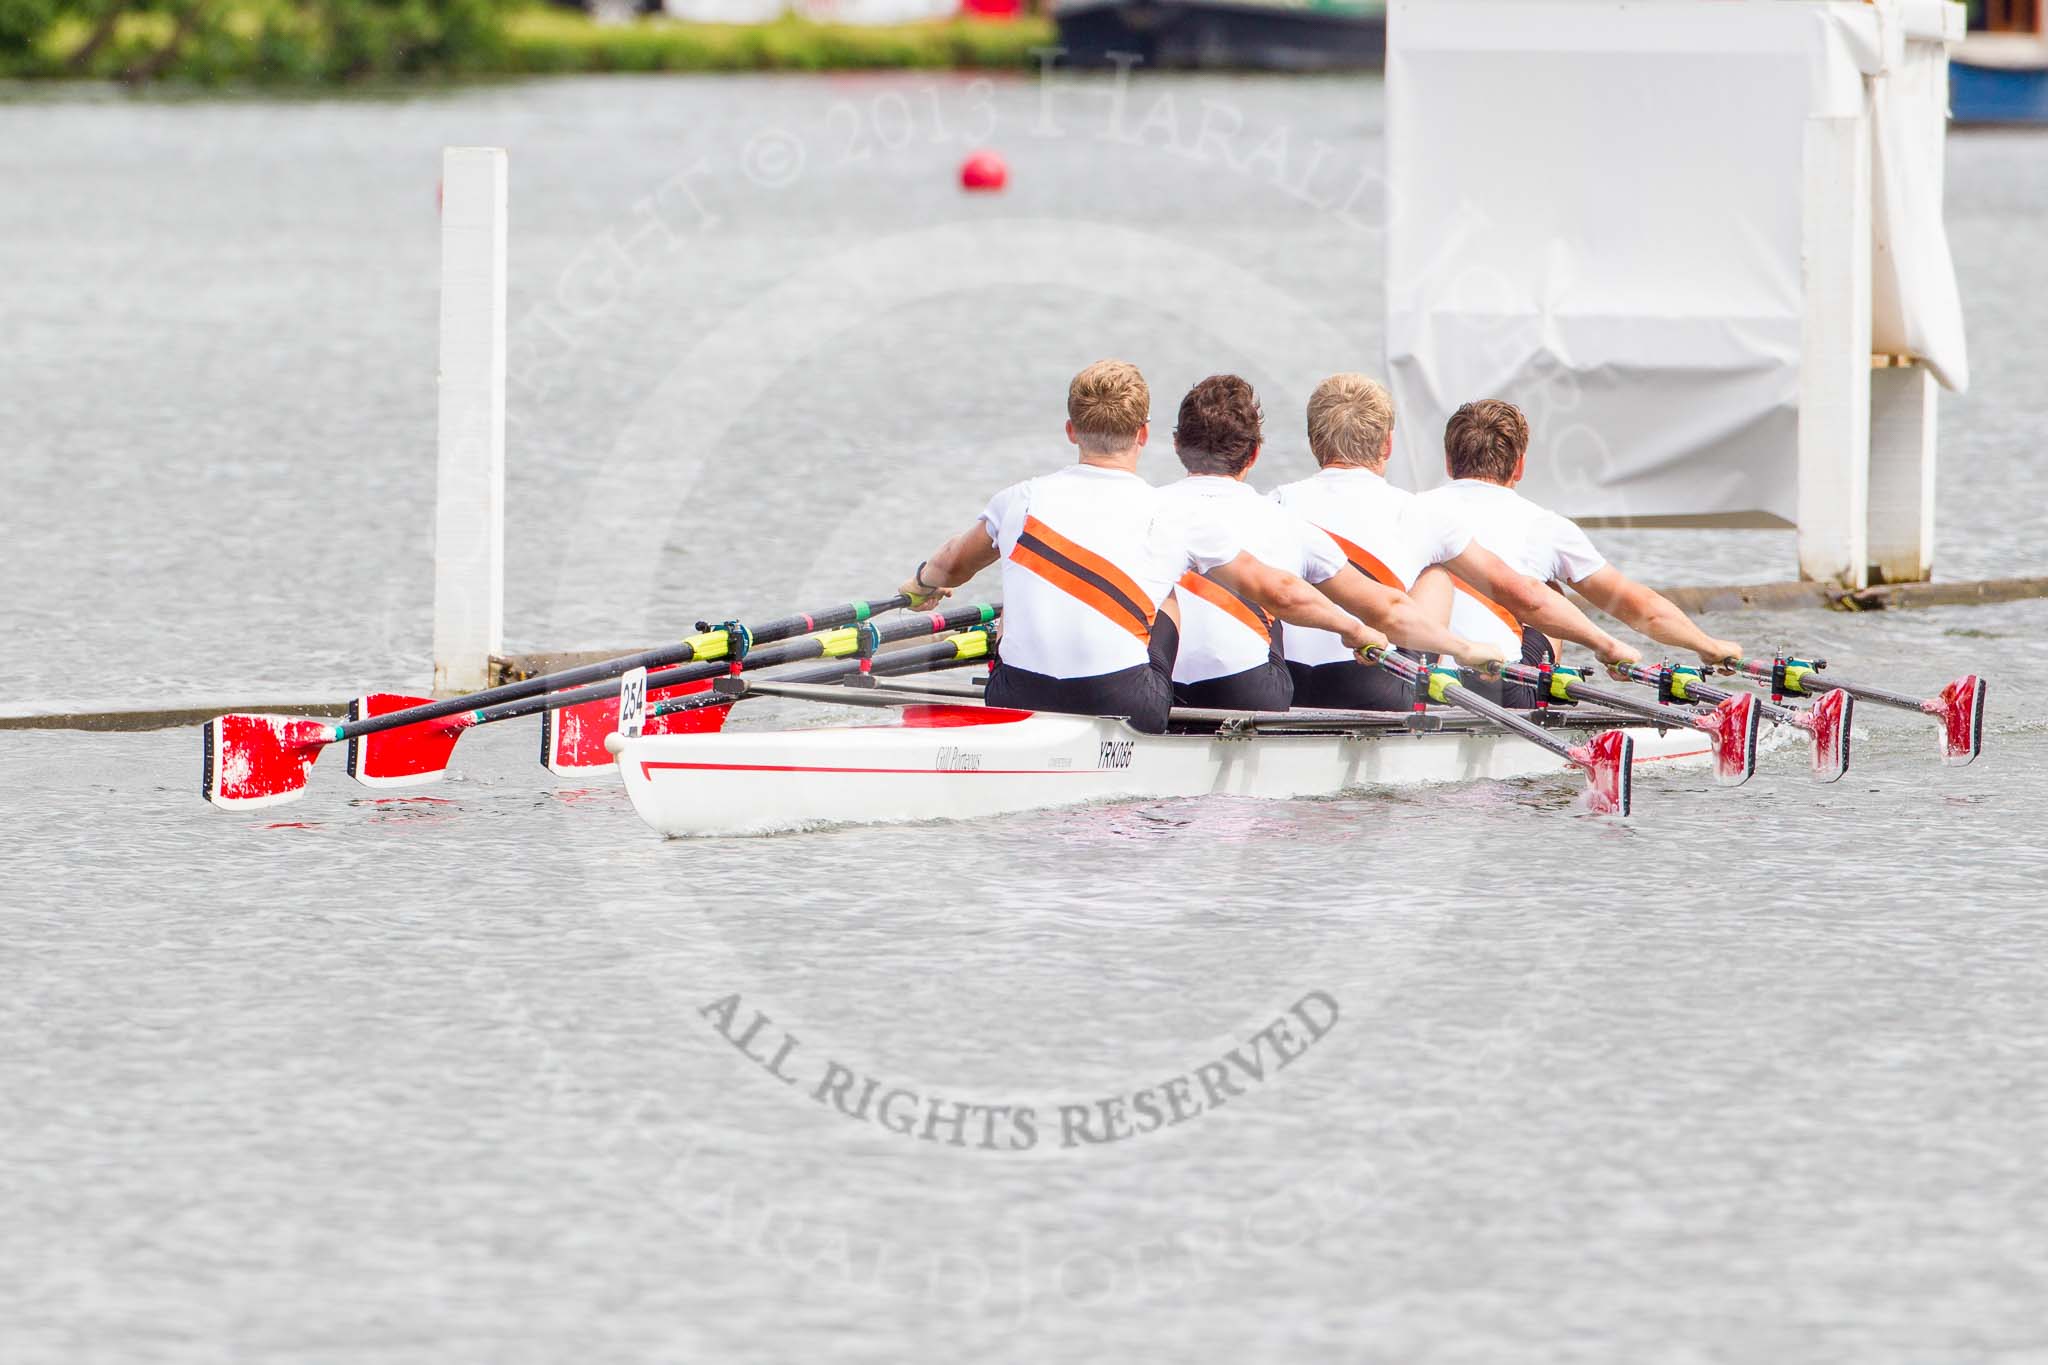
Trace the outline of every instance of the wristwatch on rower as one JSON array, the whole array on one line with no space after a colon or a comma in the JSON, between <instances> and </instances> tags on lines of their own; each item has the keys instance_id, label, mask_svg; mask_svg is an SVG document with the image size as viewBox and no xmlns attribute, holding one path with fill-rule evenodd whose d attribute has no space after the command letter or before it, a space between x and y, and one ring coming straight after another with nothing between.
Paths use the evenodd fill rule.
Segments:
<instances>
[{"instance_id":1,"label":"wristwatch on rower","mask_svg":"<svg viewBox=\"0 0 2048 1365\"><path fill-rule=\"evenodd\" d=\"M929 583L923 577L924 569L928 566L929 560L921 560L913 573L912 584L923 594L909 593L905 594L912 597L912 608L919 608L933 600L935 596L942 594L948 590L942 586Z\"/></svg>"}]
</instances>

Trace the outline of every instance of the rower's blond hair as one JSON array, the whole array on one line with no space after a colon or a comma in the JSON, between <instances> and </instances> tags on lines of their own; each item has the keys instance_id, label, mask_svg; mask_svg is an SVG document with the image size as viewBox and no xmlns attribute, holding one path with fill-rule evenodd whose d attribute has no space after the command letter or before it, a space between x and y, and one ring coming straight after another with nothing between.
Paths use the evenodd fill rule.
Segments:
<instances>
[{"instance_id":1,"label":"rower's blond hair","mask_svg":"<svg viewBox=\"0 0 2048 1365\"><path fill-rule=\"evenodd\" d=\"M1138 368L1120 360L1103 360L1091 364L1076 374L1070 383L1067 410L1083 453L1100 455L1117 454L1130 449L1140 428L1149 422L1150 391Z\"/></svg>"},{"instance_id":2,"label":"rower's blond hair","mask_svg":"<svg viewBox=\"0 0 2048 1365\"><path fill-rule=\"evenodd\" d=\"M1340 373L1323 380L1311 395L1307 410L1307 431L1311 451L1320 466L1353 465L1376 469L1383 465L1387 439L1394 424L1394 409L1390 395L1382 385L1361 373Z\"/></svg>"}]
</instances>

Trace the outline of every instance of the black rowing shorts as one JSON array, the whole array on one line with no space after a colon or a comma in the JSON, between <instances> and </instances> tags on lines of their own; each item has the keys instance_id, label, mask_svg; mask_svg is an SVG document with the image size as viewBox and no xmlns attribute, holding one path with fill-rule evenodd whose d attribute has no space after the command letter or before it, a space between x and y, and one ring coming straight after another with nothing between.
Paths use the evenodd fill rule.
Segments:
<instances>
[{"instance_id":1,"label":"black rowing shorts","mask_svg":"<svg viewBox=\"0 0 2048 1365\"><path fill-rule=\"evenodd\" d=\"M1314 666L1290 661L1287 666L1294 682L1293 705L1306 708L1408 712L1414 708L1415 692L1411 685L1382 668L1365 665L1353 659ZM1413 652L1402 650L1404 657L1419 659Z\"/></svg>"},{"instance_id":2,"label":"black rowing shorts","mask_svg":"<svg viewBox=\"0 0 2048 1365\"><path fill-rule=\"evenodd\" d=\"M1293 704L1295 689L1294 680L1284 660L1270 659L1256 667L1234 674L1195 682L1174 684L1174 701L1177 706L1208 709L1261 711L1285 711Z\"/></svg>"},{"instance_id":3,"label":"black rowing shorts","mask_svg":"<svg viewBox=\"0 0 2048 1365\"><path fill-rule=\"evenodd\" d=\"M1166 731L1174 690L1171 677L1178 645L1177 626L1162 612L1153 620L1148 663L1109 673L1076 678L1057 678L1008 665L997 659L983 694L988 706L1069 714L1124 717L1139 732L1157 734Z\"/></svg>"}]
</instances>

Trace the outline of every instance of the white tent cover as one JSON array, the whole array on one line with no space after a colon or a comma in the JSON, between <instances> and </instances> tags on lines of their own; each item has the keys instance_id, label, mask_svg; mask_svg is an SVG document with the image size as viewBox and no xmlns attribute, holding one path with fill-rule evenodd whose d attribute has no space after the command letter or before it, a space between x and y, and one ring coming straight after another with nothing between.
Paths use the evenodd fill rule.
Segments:
<instances>
[{"instance_id":1,"label":"white tent cover","mask_svg":"<svg viewBox=\"0 0 2048 1365\"><path fill-rule=\"evenodd\" d=\"M1802 288L1804 127L1809 117L1863 118L1873 137L1873 352L1917 355L1951 389L1968 382L1960 310L1941 212L1946 63L1942 40L1959 8L1933 0L1632 0L1396 0L1389 11L1387 353L1398 413L1395 477L1413 487L1442 482L1442 426L1464 400L1505 397L1527 411L1534 431L1526 492L1576 517L1791 524L1796 508L1798 394L1805 301Z\"/></svg>"}]
</instances>

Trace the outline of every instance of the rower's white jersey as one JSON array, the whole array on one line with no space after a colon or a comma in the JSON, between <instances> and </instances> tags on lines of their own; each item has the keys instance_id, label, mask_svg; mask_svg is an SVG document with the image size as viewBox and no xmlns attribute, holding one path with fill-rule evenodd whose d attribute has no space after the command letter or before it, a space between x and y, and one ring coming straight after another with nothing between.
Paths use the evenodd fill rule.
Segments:
<instances>
[{"instance_id":1,"label":"rower's white jersey","mask_svg":"<svg viewBox=\"0 0 2048 1365\"><path fill-rule=\"evenodd\" d=\"M1205 572L1236 557L1241 547L1221 521L1190 516L1160 517L1159 491L1133 473L1077 464L1001 491L990 502L980 518L1002 558L1004 613L1000 650L1004 664L1056 678L1092 677L1149 663L1151 620L1180 577L1188 571Z\"/></svg>"},{"instance_id":2,"label":"rower's white jersey","mask_svg":"<svg viewBox=\"0 0 2048 1365\"><path fill-rule=\"evenodd\" d=\"M1223 476L1192 476L1158 491L1166 521L1224 525L1247 553L1268 565L1294 574L1315 585L1329 579L1347 566L1344 556L1329 536L1237 479ZM1194 683L1238 674L1266 663L1272 655L1272 624L1264 612L1200 573L1190 572L1182 576L1176 593L1180 612L1179 647L1172 679L1178 683Z\"/></svg>"},{"instance_id":3,"label":"rower's white jersey","mask_svg":"<svg viewBox=\"0 0 2048 1365\"><path fill-rule=\"evenodd\" d=\"M1277 488L1271 495L1273 501L1330 536L1351 565L1385 585L1406 591L1428 567L1456 558L1472 541L1471 533L1441 509L1421 504L1413 493L1391 486L1380 474L1358 466L1332 466L1306 479ZM1315 666L1352 658L1339 636L1326 631L1288 628L1282 638L1287 660Z\"/></svg>"},{"instance_id":4,"label":"rower's white jersey","mask_svg":"<svg viewBox=\"0 0 2048 1365\"><path fill-rule=\"evenodd\" d=\"M1536 504L1510 488L1483 480L1461 479L1416 496L1418 502L1468 526L1475 540L1512 568L1545 583L1576 584L1607 564L1582 529L1569 519ZM1450 629L1476 642L1496 644L1511 653L1520 647L1520 632L1507 627L1482 599L1462 591L1455 597Z\"/></svg>"}]
</instances>

